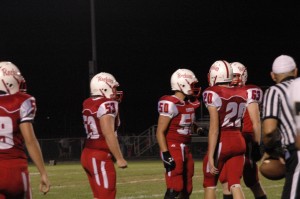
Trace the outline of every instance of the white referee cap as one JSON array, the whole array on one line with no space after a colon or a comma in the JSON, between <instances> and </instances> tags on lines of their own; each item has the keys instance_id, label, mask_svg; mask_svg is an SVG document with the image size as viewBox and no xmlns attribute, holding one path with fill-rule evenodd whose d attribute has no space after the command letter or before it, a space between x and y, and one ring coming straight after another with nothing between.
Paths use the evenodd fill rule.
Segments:
<instances>
[{"instance_id":1,"label":"white referee cap","mask_svg":"<svg viewBox=\"0 0 300 199\"><path fill-rule=\"evenodd\" d=\"M279 55L274 61L272 67L272 72L276 74L285 73L289 72L295 69L296 68L296 64L293 58L287 55Z\"/></svg>"}]
</instances>

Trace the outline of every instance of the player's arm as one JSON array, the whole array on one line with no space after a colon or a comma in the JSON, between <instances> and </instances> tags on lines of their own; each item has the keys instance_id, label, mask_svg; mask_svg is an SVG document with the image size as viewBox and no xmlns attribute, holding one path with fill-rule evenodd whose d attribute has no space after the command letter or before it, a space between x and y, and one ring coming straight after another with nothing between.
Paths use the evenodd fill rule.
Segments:
<instances>
[{"instance_id":1,"label":"player's arm","mask_svg":"<svg viewBox=\"0 0 300 199\"><path fill-rule=\"evenodd\" d=\"M45 167L43 158L39 143L38 142L35 135L33 127L31 122L24 122L20 124L20 127L21 133L24 139L27 150L32 160L36 166L41 175L40 186L40 191L44 193L45 195L50 189L50 184L47 173Z\"/></svg>"},{"instance_id":2,"label":"player's arm","mask_svg":"<svg viewBox=\"0 0 300 199\"><path fill-rule=\"evenodd\" d=\"M121 151L117 137L114 131L115 123L115 118L112 116L108 114L101 116L99 120L100 120L100 124L103 135L105 138L107 144L110 151L113 155L116 160L117 164L119 168L125 168L127 167L127 163L122 154Z\"/></svg>"},{"instance_id":3,"label":"player's arm","mask_svg":"<svg viewBox=\"0 0 300 199\"><path fill-rule=\"evenodd\" d=\"M211 170L210 171L211 173L216 174L218 173L218 171L215 164L216 164L214 157L215 152L218 142L217 144L219 133L219 117L217 109L215 106L210 106L206 107L208 108L210 119L210 123L208 137L208 159Z\"/></svg>"},{"instance_id":4,"label":"player's arm","mask_svg":"<svg viewBox=\"0 0 300 199\"><path fill-rule=\"evenodd\" d=\"M161 158L164 163L164 167L165 167L167 171L169 171L175 168L176 165L175 162L168 149L166 138L167 131L170 123L171 119L169 116L159 115L157 128L156 133L157 142L158 142L160 149L161 154Z\"/></svg>"},{"instance_id":5,"label":"player's arm","mask_svg":"<svg viewBox=\"0 0 300 199\"><path fill-rule=\"evenodd\" d=\"M254 135L254 141L259 144L261 141L261 127L260 112L258 103L250 103L247 107L248 112L252 123Z\"/></svg>"},{"instance_id":6,"label":"player's arm","mask_svg":"<svg viewBox=\"0 0 300 199\"><path fill-rule=\"evenodd\" d=\"M166 135L171 119L169 116L159 115L157 128L156 133L157 142L158 142L160 149L161 152L165 152L169 150L168 149L166 139Z\"/></svg>"}]
</instances>

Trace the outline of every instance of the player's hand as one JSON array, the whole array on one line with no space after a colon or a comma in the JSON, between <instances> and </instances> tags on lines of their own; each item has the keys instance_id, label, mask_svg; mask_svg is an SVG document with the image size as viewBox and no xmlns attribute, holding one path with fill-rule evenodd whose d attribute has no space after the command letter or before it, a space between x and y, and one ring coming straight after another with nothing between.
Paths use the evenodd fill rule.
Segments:
<instances>
[{"instance_id":1,"label":"player's hand","mask_svg":"<svg viewBox=\"0 0 300 199\"><path fill-rule=\"evenodd\" d=\"M164 167L165 167L167 172L171 171L172 170L176 167L175 161L171 155L170 155L169 151L165 151L167 152L162 152L161 155L161 157L164 163Z\"/></svg>"},{"instance_id":2,"label":"player's hand","mask_svg":"<svg viewBox=\"0 0 300 199\"><path fill-rule=\"evenodd\" d=\"M210 170L209 168L209 172L213 175L215 175L219 174L219 170L215 167L215 164L213 158L209 158L208 162Z\"/></svg>"},{"instance_id":3,"label":"player's hand","mask_svg":"<svg viewBox=\"0 0 300 199\"><path fill-rule=\"evenodd\" d=\"M39 188L41 193L42 191L44 195L48 193L50 190L50 186L51 186L49 181L47 175L41 175L41 179Z\"/></svg>"},{"instance_id":4,"label":"player's hand","mask_svg":"<svg viewBox=\"0 0 300 199\"><path fill-rule=\"evenodd\" d=\"M126 160L122 158L122 159L116 161L117 165L119 168L124 168L122 169L127 168L127 161Z\"/></svg>"}]
</instances>

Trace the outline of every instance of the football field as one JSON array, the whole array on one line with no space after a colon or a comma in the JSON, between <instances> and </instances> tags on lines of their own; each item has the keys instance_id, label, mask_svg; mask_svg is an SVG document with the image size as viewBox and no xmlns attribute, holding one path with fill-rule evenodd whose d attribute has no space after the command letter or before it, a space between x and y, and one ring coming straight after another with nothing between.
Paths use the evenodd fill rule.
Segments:
<instances>
[{"instance_id":1,"label":"football field","mask_svg":"<svg viewBox=\"0 0 300 199\"><path fill-rule=\"evenodd\" d=\"M161 160L129 160L127 169L117 169L117 199L154 199L152 198L162 199L165 192L165 183L163 175L164 170ZM39 179L39 175L36 168L30 164L29 171L30 169L31 182L33 193L33 199L92 199L92 195L86 175L79 162L58 162L58 164L53 166L47 166L47 169L51 183L51 191L46 195L41 194L38 189ZM203 189L202 184L203 180L202 167L202 161L195 159L195 174L193 180L194 189L190 199L199 199L203 198ZM267 193L268 198L275 199L280 198L281 193L283 186L283 180L275 181L271 181L264 178L260 177L263 185ZM246 198L250 199L254 198L250 190L243 185L243 188ZM219 186L218 191L218 198L222 199L222 191Z\"/></svg>"}]
</instances>

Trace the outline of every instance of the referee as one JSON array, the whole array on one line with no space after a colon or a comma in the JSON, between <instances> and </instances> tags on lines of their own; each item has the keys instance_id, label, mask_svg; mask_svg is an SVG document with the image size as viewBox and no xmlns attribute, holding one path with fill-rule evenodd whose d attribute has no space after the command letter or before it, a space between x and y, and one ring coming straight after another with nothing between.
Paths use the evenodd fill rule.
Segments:
<instances>
[{"instance_id":1,"label":"referee","mask_svg":"<svg viewBox=\"0 0 300 199\"><path fill-rule=\"evenodd\" d=\"M293 119L293 115L289 108L289 105L287 95L289 85L293 82L298 72L295 61L292 57L285 55L281 55L274 60L272 67L271 77L277 83L268 89L267 89L264 95L263 102L263 121L262 125L263 139L263 143L265 147L265 152L264 159L270 156L275 157L280 157L284 158L286 165L286 171L285 182L281 198L284 199L300 199L300 186L298 186L300 166L300 151L296 150L295 145L296 128ZM283 150L284 147L288 150Z\"/></svg>"}]
</instances>

